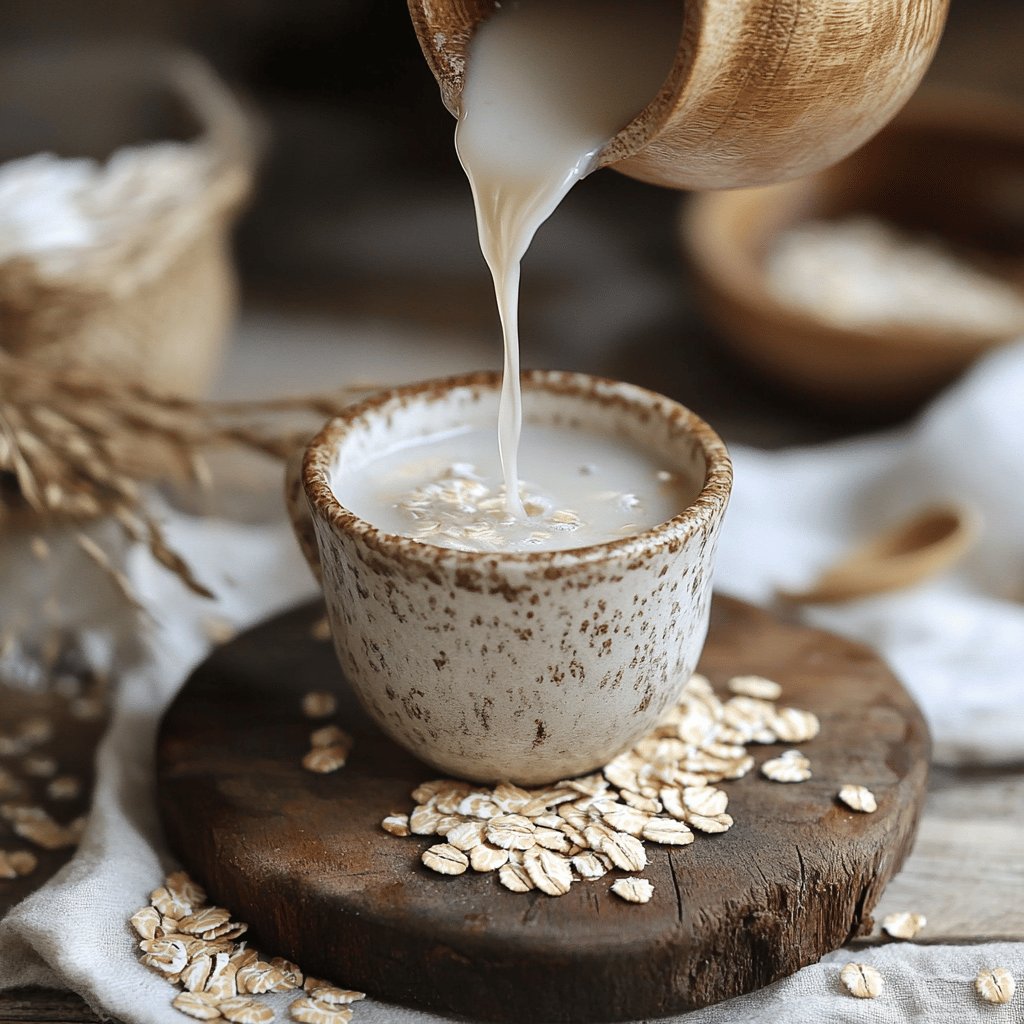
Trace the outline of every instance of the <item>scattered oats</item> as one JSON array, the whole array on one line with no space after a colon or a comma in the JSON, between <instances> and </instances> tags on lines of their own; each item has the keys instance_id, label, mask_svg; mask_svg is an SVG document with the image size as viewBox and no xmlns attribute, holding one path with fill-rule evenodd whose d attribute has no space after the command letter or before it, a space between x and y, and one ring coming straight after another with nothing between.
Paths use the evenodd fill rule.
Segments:
<instances>
[{"instance_id":1,"label":"scattered oats","mask_svg":"<svg viewBox=\"0 0 1024 1024\"><path fill-rule=\"evenodd\" d=\"M534 889L534 883L523 865L509 862L499 869L499 881L506 888L514 892L522 893Z\"/></svg>"},{"instance_id":2,"label":"scattered oats","mask_svg":"<svg viewBox=\"0 0 1024 1024\"><path fill-rule=\"evenodd\" d=\"M472 848L469 852L470 865L474 871L483 873L497 870L504 866L509 860L509 851L491 846L485 842Z\"/></svg>"},{"instance_id":3,"label":"scattered oats","mask_svg":"<svg viewBox=\"0 0 1024 1024\"><path fill-rule=\"evenodd\" d=\"M732 817L727 813L711 816L689 813L686 818L686 822L694 829L709 834L718 834L729 830L734 822Z\"/></svg>"},{"instance_id":4,"label":"scattered oats","mask_svg":"<svg viewBox=\"0 0 1024 1024\"><path fill-rule=\"evenodd\" d=\"M180 932L195 935L203 935L208 932L219 928L230 921L230 913L226 909L218 907L204 907L196 912L178 920L178 928Z\"/></svg>"},{"instance_id":5,"label":"scattered oats","mask_svg":"<svg viewBox=\"0 0 1024 1024\"><path fill-rule=\"evenodd\" d=\"M265 1004L242 996L236 996L227 998L218 1003L217 1007L223 1017L235 1024L268 1024L275 1018L272 1008Z\"/></svg>"},{"instance_id":6,"label":"scattered oats","mask_svg":"<svg viewBox=\"0 0 1024 1024\"><path fill-rule=\"evenodd\" d=\"M576 830L580 831L586 827L589 821L589 816L574 805L571 804L558 807L558 815L565 821L567 825Z\"/></svg>"},{"instance_id":7,"label":"scattered oats","mask_svg":"<svg viewBox=\"0 0 1024 1024\"><path fill-rule=\"evenodd\" d=\"M581 879L590 880L596 880L603 876L608 870L606 865L597 854L591 851L584 851L572 857L570 863Z\"/></svg>"},{"instance_id":8,"label":"scattered oats","mask_svg":"<svg viewBox=\"0 0 1024 1024\"><path fill-rule=\"evenodd\" d=\"M19 876L26 876L35 870L38 864L37 856L29 851L25 850L20 850L11 852L6 855L7 862L16 871Z\"/></svg>"},{"instance_id":9,"label":"scattered oats","mask_svg":"<svg viewBox=\"0 0 1024 1024\"><path fill-rule=\"evenodd\" d=\"M624 802L629 806L633 808L644 812L650 815L658 814L664 809L659 801L656 797L640 795L642 794L628 790L622 790L620 794Z\"/></svg>"},{"instance_id":10,"label":"scattered oats","mask_svg":"<svg viewBox=\"0 0 1024 1024\"><path fill-rule=\"evenodd\" d=\"M469 865L469 861L465 853L446 843L433 845L423 852L421 860L425 866L438 873L448 875L458 875L464 873Z\"/></svg>"},{"instance_id":11,"label":"scattered oats","mask_svg":"<svg viewBox=\"0 0 1024 1024\"><path fill-rule=\"evenodd\" d=\"M1010 971L1002 967L980 969L975 980L975 988L980 997L988 1002L996 1004L1007 1004L1012 1000L1015 992L1016 982Z\"/></svg>"},{"instance_id":12,"label":"scattered oats","mask_svg":"<svg viewBox=\"0 0 1024 1024\"><path fill-rule=\"evenodd\" d=\"M15 756L20 756L30 749L30 744L20 737L15 737L3 734L0 734L0 757Z\"/></svg>"},{"instance_id":13,"label":"scattered oats","mask_svg":"<svg viewBox=\"0 0 1024 1024\"><path fill-rule=\"evenodd\" d=\"M221 1013L216 1004L215 1000L206 993L193 991L186 991L179 994L172 1002L172 1006L189 1016L201 1020L211 1020L221 1017Z\"/></svg>"},{"instance_id":14,"label":"scattered oats","mask_svg":"<svg viewBox=\"0 0 1024 1024\"><path fill-rule=\"evenodd\" d=\"M636 837L641 835L650 817L647 813L638 811L630 807L620 805L602 815L602 820L612 828Z\"/></svg>"},{"instance_id":15,"label":"scattered oats","mask_svg":"<svg viewBox=\"0 0 1024 1024\"><path fill-rule=\"evenodd\" d=\"M334 694L324 691L309 691L302 697L302 711L306 717L315 719L329 717L336 713L337 707L337 701Z\"/></svg>"},{"instance_id":16,"label":"scattered oats","mask_svg":"<svg viewBox=\"0 0 1024 1024\"><path fill-rule=\"evenodd\" d=\"M602 774L595 773L590 775L570 780L564 780L556 785L578 792L586 796L598 796L608 791L608 783Z\"/></svg>"},{"instance_id":17,"label":"scattered oats","mask_svg":"<svg viewBox=\"0 0 1024 1024\"><path fill-rule=\"evenodd\" d=\"M820 729L820 722L814 714L794 708L785 708L775 711L769 718L768 725L782 743L797 743L811 740L817 735Z\"/></svg>"},{"instance_id":18,"label":"scattered oats","mask_svg":"<svg viewBox=\"0 0 1024 1024\"><path fill-rule=\"evenodd\" d=\"M151 893L152 906L135 913L130 922L141 939L142 962L186 990L175 998L173 1006L203 1021L221 1016L238 1024L266 1024L274 1018L271 1007L249 996L290 991L304 985L317 990L316 997L307 1000L317 1019L333 1024L350 1021L352 1012L342 1004L362 998L362 993L342 989L315 978L305 978L299 966L279 956L267 962L260 959L256 951L233 941L247 930L247 924L232 921L229 910L206 905L206 892L182 870L169 875L164 885Z\"/></svg>"},{"instance_id":19,"label":"scattered oats","mask_svg":"<svg viewBox=\"0 0 1024 1024\"><path fill-rule=\"evenodd\" d=\"M209 980L206 987L207 992L221 1000L238 996L237 979L237 974L241 964L225 952L220 952L214 955L214 961Z\"/></svg>"},{"instance_id":20,"label":"scattered oats","mask_svg":"<svg viewBox=\"0 0 1024 1024\"><path fill-rule=\"evenodd\" d=\"M145 955L141 958L144 964L160 973L171 975L177 975L184 969L188 962L188 952L185 944L181 939L159 938L140 941L139 947Z\"/></svg>"},{"instance_id":21,"label":"scattered oats","mask_svg":"<svg viewBox=\"0 0 1024 1024\"><path fill-rule=\"evenodd\" d=\"M77 827L60 825L43 812L43 817L15 820L12 824L13 831L19 836L47 850L65 849L77 845L79 838Z\"/></svg>"},{"instance_id":22,"label":"scattered oats","mask_svg":"<svg viewBox=\"0 0 1024 1024\"><path fill-rule=\"evenodd\" d=\"M151 905L164 916L177 921L188 916L192 913L192 904L180 894L173 892L168 887L160 887L150 894Z\"/></svg>"},{"instance_id":23,"label":"scattered oats","mask_svg":"<svg viewBox=\"0 0 1024 1024\"><path fill-rule=\"evenodd\" d=\"M246 948L245 943L240 943L237 947L233 946L228 950L229 956L237 972L258 962L260 958L256 950L250 948Z\"/></svg>"},{"instance_id":24,"label":"scattered oats","mask_svg":"<svg viewBox=\"0 0 1024 1024\"><path fill-rule=\"evenodd\" d=\"M786 783L797 783L805 781L811 778L812 774L809 761L796 751L787 751L778 757L766 761L760 766L762 775L773 782Z\"/></svg>"},{"instance_id":25,"label":"scattered oats","mask_svg":"<svg viewBox=\"0 0 1024 1024\"><path fill-rule=\"evenodd\" d=\"M573 803L581 811L589 812L589 817L593 818L595 816L615 809L622 806L618 802L610 793L597 796L589 797L582 797Z\"/></svg>"},{"instance_id":26,"label":"scattered oats","mask_svg":"<svg viewBox=\"0 0 1024 1024\"><path fill-rule=\"evenodd\" d=\"M23 783L2 766L0 766L0 799L7 799L20 796L24 791L24 787Z\"/></svg>"},{"instance_id":27,"label":"scattered oats","mask_svg":"<svg viewBox=\"0 0 1024 1024\"><path fill-rule=\"evenodd\" d=\"M630 877L617 880L610 888L611 892L628 902L643 904L649 902L653 895L654 888L651 882L642 878Z\"/></svg>"},{"instance_id":28,"label":"scattered oats","mask_svg":"<svg viewBox=\"0 0 1024 1024\"><path fill-rule=\"evenodd\" d=\"M682 795L680 791L673 787L664 787L659 793L661 802L665 811L674 818L680 820L684 820L687 816L687 810L682 801Z\"/></svg>"},{"instance_id":29,"label":"scattered oats","mask_svg":"<svg viewBox=\"0 0 1024 1024\"><path fill-rule=\"evenodd\" d=\"M300 988L304 982L304 976L302 970L294 963L282 957L276 957L271 959L270 964L281 972L289 989Z\"/></svg>"},{"instance_id":30,"label":"scattered oats","mask_svg":"<svg viewBox=\"0 0 1024 1024\"><path fill-rule=\"evenodd\" d=\"M731 678L727 684L728 689L734 694L766 701L777 701L781 695L783 689L778 683L763 677L755 675L745 675Z\"/></svg>"},{"instance_id":31,"label":"scattered oats","mask_svg":"<svg viewBox=\"0 0 1024 1024\"><path fill-rule=\"evenodd\" d=\"M238 969L236 977L236 983L240 992L252 994L264 994L271 991L276 991L279 984L284 981L284 973L266 962L257 960Z\"/></svg>"},{"instance_id":32,"label":"scattered oats","mask_svg":"<svg viewBox=\"0 0 1024 1024\"><path fill-rule=\"evenodd\" d=\"M330 622L327 616L323 616L314 623L310 629L310 634L313 639L320 642L328 642L331 638Z\"/></svg>"},{"instance_id":33,"label":"scattered oats","mask_svg":"<svg viewBox=\"0 0 1024 1024\"><path fill-rule=\"evenodd\" d=\"M877 809L876 798L870 790L861 785L844 784L839 791L838 799L852 810L864 813L874 813Z\"/></svg>"},{"instance_id":34,"label":"scattered oats","mask_svg":"<svg viewBox=\"0 0 1024 1024\"><path fill-rule=\"evenodd\" d=\"M17 730L20 738L25 742L33 746L37 746L51 741L54 734L54 728L51 721L43 716L33 716L22 721Z\"/></svg>"},{"instance_id":35,"label":"scattered oats","mask_svg":"<svg viewBox=\"0 0 1024 1024\"><path fill-rule=\"evenodd\" d=\"M69 705L69 710L72 716L81 721L91 721L98 720L104 717L106 713L106 706L104 701L97 697L79 697L72 700Z\"/></svg>"},{"instance_id":36,"label":"scattered oats","mask_svg":"<svg viewBox=\"0 0 1024 1024\"><path fill-rule=\"evenodd\" d=\"M34 821L38 822L51 820L48 813L41 807L12 802L6 802L0 806L0 814L4 819L13 824L21 822Z\"/></svg>"},{"instance_id":37,"label":"scattered oats","mask_svg":"<svg viewBox=\"0 0 1024 1024\"><path fill-rule=\"evenodd\" d=\"M508 782L502 782L495 787L492 797L493 801L503 813L521 813L523 807L527 806L533 798L531 794L525 790Z\"/></svg>"},{"instance_id":38,"label":"scattered oats","mask_svg":"<svg viewBox=\"0 0 1024 1024\"><path fill-rule=\"evenodd\" d=\"M484 842L485 823L481 821L460 821L445 832L445 837L448 843L463 852L467 852Z\"/></svg>"},{"instance_id":39,"label":"scattered oats","mask_svg":"<svg viewBox=\"0 0 1024 1024\"><path fill-rule=\"evenodd\" d=\"M460 800L454 811L460 814L481 819L490 819L501 815L501 811L486 792L474 792ZM437 809L451 813L444 804L439 800Z\"/></svg>"},{"instance_id":40,"label":"scattered oats","mask_svg":"<svg viewBox=\"0 0 1024 1024\"><path fill-rule=\"evenodd\" d=\"M226 644L237 636L237 629L229 620L216 616L208 616L203 620L202 627L207 640L216 645Z\"/></svg>"},{"instance_id":41,"label":"scattered oats","mask_svg":"<svg viewBox=\"0 0 1024 1024\"><path fill-rule=\"evenodd\" d=\"M646 852L641 841L635 837L621 832L617 832L608 835L600 836L597 843L591 843L595 852L606 854L615 866L626 871L638 871L643 870L647 862Z\"/></svg>"},{"instance_id":42,"label":"scattered oats","mask_svg":"<svg viewBox=\"0 0 1024 1024\"><path fill-rule=\"evenodd\" d=\"M426 803L433 798L452 792L457 792L464 794L469 791L469 784L455 780L447 779L435 779L421 784L410 794L413 800L421 804Z\"/></svg>"},{"instance_id":43,"label":"scattered oats","mask_svg":"<svg viewBox=\"0 0 1024 1024\"><path fill-rule=\"evenodd\" d=\"M728 796L724 791L710 786L703 787L685 787L682 791L682 802L686 809L690 813L711 817L724 814L728 805Z\"/></svg>"},{"instance_id":44,"label":"scattered oats","mask_svg":"<svg viewBox=\"0 0 1024 1024\"><path fill-rule=\"evenodd\" d=\"M572 882L571 866L569 860L560 854L540 847L535 847L526 854L523 866L535 887L550 896L562 896L570 890Z\"/></svg>"},{"instance_id":45,"label":"scattered oats","mask_svg":"<svg viewBox=\"0 0 1024 1024\"><path fill-rule=\"evenodd\" d=\"M167 876L165 883L166 890L178 897L182 902L198 908L205 904L207 897L206 891L184 871L176 871Z\"/></svg>"},{"instance_id":46,"label":"scattered oats","mask_svg":"<svg viewBox=\"0 0 1024 1024\"><path fill-rule=\"evenodd\" d=\"M431 800L425 801L426 805L431 806L440 814L446 814L459 813L459 809L469 790L468 785L462 789L450 789L437 793Z\"/></svg>"},{"instance_id":47,"label":"scattered oats","mask_svg":"<svg viewBox=\"0 0 1024 1024\"><path fill-rule=\"evenodd\" d=\"M385 817L381 824L383 830L395 836L404 837L410 835L410 823L409 816L401 813L394 813Z\"/></svg>"},{"instance_id":48,"label":"scattered oats","mask_svg":"<svg viewBox=\"0 0 1024 1024\"><path fill-rule=\"evenodd\" d=\"M909 940L915 938L926 926L927 920L924 914L906 912L897 912L886 916L883 921L882 928L891 937Z\"/></svg>"},{"instance_id":49,"label":"scattered oats","mask_svg":"<svg viewBox=\"0 0 1024 1024\"><path fill-rule=\"evenodd\" d=\"M155 908L150 906L137 911L128 921L136 933L143 940L156 938L162 936L161 923L161 916Z\"/></svg>"},{"instance_id":50,"label":"scattered oats","mask_svg":"<svg viewBox=\"0 0 1024 1024\"><path fill-rule=\"evenodd\" d=\"M434 835L442 815L429 806L420 805L411 813L409 821L410 831L416 835Z\"/></svg>"},{"instance_id":51,"label":"scattered oats","mask_svg":"<svg viewBox=\"0 0 1024 1024\"><path fill-rule=\"evenodd\" d=\"M486 827L486 840L493 845L504 849L527 850L536 845L536 839L534 825L529 819L520 815L509 814L495 816L488 821Z\"/></svg>"},{"instance_id":52,"label":"scattered oats","mask_svg":"<svg viewBox=\"0 0 1024 1024\"><path fill-rule=\"evenodd\" d=\"M534 836L537 846L551 851L568 854L573 845L568 836L559 829L543 826L535 829Z\"/></svg>"},{"instance_id":53,"label":"scattered oats","mask_svg":"<svg viewBox=\"0 0 1024 1024\"><path fill-rule=\"evenodd\" d=\"M678 846L687 845L693 842L694 835L690 828L681 821L659 817L650 819L646 824L642 834L642 838L662 845L673 845Z\"/></svg>"},{"instance_id":54,"label":"scattered oats","mask_svg":"<svg viewBox=\"0 0 1024 1024\"><path fill-rule=\"evenodd\" d=\"M183 987L190 992L201 992L205 989L213 967L213 957L207 953L198 953L191 958L188 964L182 971L179 980Z\"/></svg>"},{"instance_id":55,"label":"scattered oats","mask_svg":"<svg viewBox=\"0 0 1024 1024\"><path fill-rule=\"evenodd\" d=\"M653 731L598 772L532 791L504 781L490 788L445 778L425 782L411 792L415 805L408 818L393 812L383 826L396 834L437 835L447 840L422 854L425 865L443 873L464 873L467 863L477 872L497 871L500 884L516 893L539 889L557 896L566 892L574 879L601 878L612 866L626 871L642 871L648 861L644 841L677 847L694 842L696 832L723 833L733 825L727 792L714 784L743 777L757 766L746 748L752 743L776 743L780 736L793 743L815 736L820 726L815 715L795 708L777 709L778 684L759 676L734 677L730 687L735 694L723 703L705 678L695 674L685 685L680 701L666 711ZM765 763L761 770L797 780L810 777L810 761L792 749Z\"/></svg>"},{"instance_id":56,"label":"scattered oats","mask_svg":"<svg viewBox=\"0 0 1024 1024\"><path fill-rule=\"evenodd\" d=\"M53 800L74 800L81 794L81 781L73 775L62 775L54 778L48 783L46 791L49 798Z\"/></svg>"},{"instance_id":57,"label":"scattered oats","mask_svg":"<svg viewBox=\"0 0 1024 1024\"><path fill-rule=\"evenodd\" d=\"M311 997L319 1002L334 1006L347 1005L365 999L365 993L360 991L344 989L336 986L319 986L311 990Z\"/></svg>"},{"instance_id":58,"label":"scattered oats","mask_svg":"<svg viewBox=\"0 0 1024 1024\"><path fill-rule=\"evenodd\" d=\"M72 845L76 845L80 842L88 824L88 817L85 815L80 815L67 824L66 830Z\"/></svg>"},{"instance_id":59,"label":"scattered oats","mask_svg":"<svg viewBox=\"0 0 1024 1024\"><path fill-rule=\"evenodd\" d=\"M333 772L343 767L347 761L348 751L342 746L337 744L325 747L313 747L302 759L302 767L308 771L320 774L325 774Z\"/></svg>"},{"instance_id":60,"label":"scattered oats","mask_svg":"<svg viewBox=\"0 0 1024 1024\"><path fill-rule=\"evenodd\" d=\"M0 849L0 880L9 880L29 874L38 865L35 856L27 851L16 851L10 852Z\"/></svg>"},{"instance_id":61,"label":"scattered oats","mask_svg":"<svg viewBox=\"0 0 1024 1024\"><path fill-rule=\"evenodd\" d=\"M60 770L57 762L53 757L38 755L25 758L21 763L22 770L26 776L38 778L51 778Z\"/></svg>"},{"instance_id":62,"label":"scattered oats","mask_svg":"<svg viewBox=\"0 0 1024 1024\"><path fill-rule=\"evenodd\" d=\"M445 814L440 817L436 827L436 834L446 837L450 830L459 825L464 824L466 819L463 816L455 814Z\"/></svg>"},{"instance_id":63,"label":"scattered oats","mask_svg":"<svg viewBox=\"0 0 1024 1024\"><path fill-rule=\"evenodd\" d=\"M210 932L204 933L202 937L208 941L214 941L218 939L230 942L246 933L248 929L248 925L240 922L232 922L212 933Z\"/></svg>"},{"instance_id":64,"label":"scattered oats","mask_svg":"<svg viewBox=\"0 0 1024 1024\"><path fill-rule=\"evenodd\" d=\"M350 734L336 725L327 725L312 732L310 736L310 745L314 748L324 748L337 745L345 748L347 753L352 751L353 740Z\"/></svg>"},{"instance_id":65,"label":"scattered oats","mask_svg":"<svg viewBox=\"0 0 1024 1024\"><path fill-rule=\"evenodd\" d=\"M345 1024L352 1019L352 1010L346 1006L337 1006L307 996L296 1000L289 1006L289 1012L291 1019L302 1024Z\"/></svg>"},{"instance_id":66,"label":"scattered oats","mask_svg":"<svg viewBox=\"0 0 1024 1024\"><path fill-rule=\"evenodd\" d=\"M878 997L883 986L883 978L879 971L874 967L868 964L850 962L844 966L840 973L841 981L849 993L855 997L865 999Z\"/></svg>"}]
</instances>

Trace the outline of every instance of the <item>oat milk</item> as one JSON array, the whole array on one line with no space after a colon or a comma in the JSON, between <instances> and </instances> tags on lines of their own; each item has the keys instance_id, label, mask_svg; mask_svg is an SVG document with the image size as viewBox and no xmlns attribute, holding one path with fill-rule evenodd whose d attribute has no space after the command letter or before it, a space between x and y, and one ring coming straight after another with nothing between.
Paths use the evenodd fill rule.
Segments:
<instances>
[{"instance_id":1,"label":"oat milk","mask_svg":"<svg viewBox=\"0 0 1024 1024\"><path fill-rule=\"evenodd\" d=\"M463 550L553 550L583 547L635 534L673 517L693 497L673 475L657 464L638 446L617 438L551 428L528 428L521 467L519 452L523 416L519 371L518 299L521 261L537 229L577 181L591 170L599 150L655 96L672 63L680 25L680 4L653 0L636 3L571 0L524 0L503 5L479 28L472 42L456 132L456 148L472 187L482 251L492 274L504 336L504 375L498 415L497 448L493 431L469 429L387 453L344 482L342 500L353 512L382 529Z\"/></svg>"},{"instance_id":2,"label":"oat milk","mask_svg":"<svg viewBox=\"0 0 1024 1024\"><path fill-rule=\"evenodd\" d=\"M339 497L350 511L388 533L410 536L445 547L482 551L569 550L634 535L671 518L695 497L695 483L667 470L638 445L626 439L563 427L527 426L519 484L524 513L521 517L509 511L493 430L470 427L396 447L342 478Z\"/></svg>"},{"instance_id":3,"label":"oat milk","mask_svg":"<svg viewBox=\"0 0 1024 1024\"><path fill-rule=\"evenodd\" d=\"M681 4L659 0L521 0L504 4L477 31L471 43L456 132L456 148L472 187L482 251L492 273L504 336L504 376L499 415L499 445L508 511L521 520L526 514L518 490L518 454L522 412L519 372L518 299L521 261L538 227L548 218L577 180L591 171L598 151L654 98L672 66L681 25Z\"/></svg>"}]
</instances>

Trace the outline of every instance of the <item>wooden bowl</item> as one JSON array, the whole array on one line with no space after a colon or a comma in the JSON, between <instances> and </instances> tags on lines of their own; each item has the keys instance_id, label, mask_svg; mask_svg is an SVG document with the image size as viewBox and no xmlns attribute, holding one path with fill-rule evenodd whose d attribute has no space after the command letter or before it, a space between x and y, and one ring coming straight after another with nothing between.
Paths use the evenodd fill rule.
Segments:
<instances>
[{"instance_id":1,"label":"wooden bowl","mask_svg":"<svg viewBox=\"0 0 1024 1024\"><path fill-rule=\"evenodd\" d=\"M934 237L991 271L1014 278L1024 286L1024 109L1006 100L938 90L915 100L895 121L861 149L831 169L806 178L766 188L696 195L685 206L681 229L683 246L694 273L697 295L707 317L737 354L766 376L815 403L880 418L910 410L948 383L981 354L1011 339L973 331L898 324L867 328L842 326L784 302L771 289L765 273L766 258L776 237L802 222L866 214L910 233Z\"/></svg>"}]
</instances>

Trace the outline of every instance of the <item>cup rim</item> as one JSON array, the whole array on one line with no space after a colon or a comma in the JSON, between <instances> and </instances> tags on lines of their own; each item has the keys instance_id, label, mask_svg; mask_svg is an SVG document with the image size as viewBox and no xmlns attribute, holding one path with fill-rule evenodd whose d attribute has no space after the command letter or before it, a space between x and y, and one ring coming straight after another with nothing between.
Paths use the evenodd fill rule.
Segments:
<instances>
[{"instance_id":1,"label":"cup rim","mask_svg":"<svg viewBox=\"0 0 1024 1024\"><path fill-rule=\"evenodd\" d=\"M338 532L354 535L382 555L458 567L513 566L560 569L625 557L645 556L666 548L673 549L709 522L724 515L733 481L732 463L725 445L715 431L689 408L654 391L635 385L591 374L553 370L528 370L521 373L522 389L568 394L653 410L680 425L697 440L705 459L705 478L696 498L672 518L628 537L577 548L542 551L469 551L446 547L413 537L384 532L345 507L334 493L330 483L336 449L346 435L359 427L359 422L392 403L415 397L439 399L458 388L500 389L500 371L482 371L401 385L383 390L347 408L327 422L308 444L302 460L301 483L314 516Z\"/></svg>"}]
</instances>

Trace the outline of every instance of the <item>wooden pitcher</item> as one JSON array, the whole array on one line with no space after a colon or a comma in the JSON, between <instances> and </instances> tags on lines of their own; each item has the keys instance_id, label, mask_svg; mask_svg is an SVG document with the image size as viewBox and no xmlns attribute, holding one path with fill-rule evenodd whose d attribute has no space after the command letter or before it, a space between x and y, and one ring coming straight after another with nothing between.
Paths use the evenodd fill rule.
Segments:
<instances>
[{"instance_id":1,"label":"wooden pitcher","mask_svg":"<svg viewBox=\"0 0 1024 1024\"><path fill-rule=\"evenodd\" d=\"M596 162L645 181L674 188L705 189L762 185L806 175L837 162L868 139L894 116L918 85L938 45L950 0L682 0L681 33L674 64L657 96L603 148ZM475 28L495 10L495 0L409 0L410 13L426 59L439 84L446 107L457 114L465 74L467 49Z\"/></svg>"}]
</instances>

